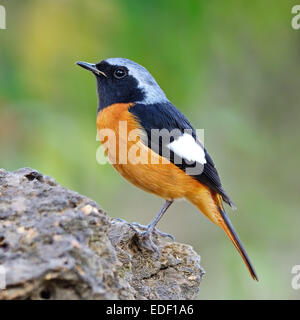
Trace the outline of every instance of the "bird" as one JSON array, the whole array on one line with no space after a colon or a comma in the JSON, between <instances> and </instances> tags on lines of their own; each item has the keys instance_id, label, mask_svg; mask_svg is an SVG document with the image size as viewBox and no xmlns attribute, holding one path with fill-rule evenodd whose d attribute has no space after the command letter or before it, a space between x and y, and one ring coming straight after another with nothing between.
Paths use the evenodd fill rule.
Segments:
<instances>
[{"instance_id":1,"label":"bird","mask_svg":"<svg viewBox=\"0 0 300 320\"><path fill-rule=\"evenodd\" d=\"M98 101L96 125L98 133L108 130L115 135L115 141L103 135L99 138L102 144L106 143L106 154L113 167L127 180L140 189L153 194L165 200L161 209L152 222L141 231L137 230L136 226L143 227L137 223L130 224L139 238L141 244L148 249L159 254L158 250L151 237L155 231L164 236L173 236L159 231L155 226L175 200L184 199L192 203L210 220L222 229L232 242L241 256L252 278L258 281L257 274L239 237L225 211L224 202L234 209L236 207L224 189L214 162L198 136L196 131L187 118L172 104L149 71L138 63L125 58L108 58L96 63L91 63L80 61L76 62L79 66L92 72L96 77Z\"/></svg>"}]
</instances>

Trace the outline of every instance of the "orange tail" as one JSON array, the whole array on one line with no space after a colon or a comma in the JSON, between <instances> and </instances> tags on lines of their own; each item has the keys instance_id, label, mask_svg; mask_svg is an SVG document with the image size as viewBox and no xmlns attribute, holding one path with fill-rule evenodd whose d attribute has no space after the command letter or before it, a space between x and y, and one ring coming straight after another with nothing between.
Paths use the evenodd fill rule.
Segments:
<instances>
[{"instance_id":1,"label":"orange tail","mask_svg":"<svg viewBox=\"0 0 300 320\"><path fill-rule=\"evenodd\" d=\"M213 194L205 188L201 190L201 192L188 197L189 200L193 203L213 222L221 227L236 247L248 269L252 278L257 281L259 281L254 268L241 241L238 236L234 228L226 214L222 204L222 198L217 194Z\"/></svg>"}]
</instances>

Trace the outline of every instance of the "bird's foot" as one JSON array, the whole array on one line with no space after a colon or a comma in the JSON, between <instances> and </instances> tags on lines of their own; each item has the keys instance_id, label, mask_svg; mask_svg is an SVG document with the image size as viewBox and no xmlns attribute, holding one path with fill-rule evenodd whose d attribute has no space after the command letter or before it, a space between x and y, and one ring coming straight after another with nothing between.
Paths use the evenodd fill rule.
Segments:
<instances>
[{"instance_id":1,"label":"bird's foot","mask_svg":"<svg viewBox=\"0 0 300 320\"><path fill-rule=\"evenodd\" d=\"M155 233L160 236L164 238L168 238L167 237L174 241L175 241L175 237L171 234L167 233L161 231L156 228L153 228L155 229L151 232ZM143 230L147 230L148 228L148 226L147 225L143 225L136 222L133 222L131 225L135 227L137 227Z\"/></svg>"},{"instance_id":2,"label":"bird's foot","mask_svg":"<svg viewBox=\"0 0 300 320\"><path fill-rule=\"evenodd\" d=\"M115 220L128 224L131 229L133 230L140 246L150 251L154 252L155 257L157 260L160 256L160 252L157 246L154 242L152 238L153 234L166 238L167 237L174 241L175 239L173 235L166 233L162 232L156 228L151 227L151 224L147 226L136 223L138 222L129 223L125 220L120 218L116 218Z\"/></svg>"},{"instance_id":3,"label":"bird's foot","mask_svg":"<svg viewBox=\"0 0 300 320\"><path fill-rule=\"evenodd\" d=\"M143 231L137 230L137 229L134 224L129 224L130 228L135 232L135 236L138 240L138 244L142 247L150 251L154 252L155 257L157 260L160 256L160 252L158 248L154 242L152 238L153 230L149 229L145 230L147 231Z\"/></svg>"}]
</instances>

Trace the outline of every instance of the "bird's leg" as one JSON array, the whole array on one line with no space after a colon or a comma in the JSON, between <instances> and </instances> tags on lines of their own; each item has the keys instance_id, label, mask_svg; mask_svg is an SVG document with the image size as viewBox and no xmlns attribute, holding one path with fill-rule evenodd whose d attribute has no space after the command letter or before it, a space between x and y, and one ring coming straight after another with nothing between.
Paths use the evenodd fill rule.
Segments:
<instances>
[{"instance_id":1,"label":"bird's leg","mask_svg":"<svg viewBox=\"0 0 300 320\"><path fill-rule=\"evenodd\" d=\"M166 200L166 201L160 211L151 223L147 226L146 231L142 232L135 229L133 225L130 225L137 235L141 244L146 248L154 252L159 255L159 251L157 247L154 243L152 239L152 233L156 231L156 226L159 221L162 217L163 215L173 202L173 200ZM164 233L158 232L158 234L162 234ZM139 224L134 224L137 225Z\"/></svg>"}]
</instances>

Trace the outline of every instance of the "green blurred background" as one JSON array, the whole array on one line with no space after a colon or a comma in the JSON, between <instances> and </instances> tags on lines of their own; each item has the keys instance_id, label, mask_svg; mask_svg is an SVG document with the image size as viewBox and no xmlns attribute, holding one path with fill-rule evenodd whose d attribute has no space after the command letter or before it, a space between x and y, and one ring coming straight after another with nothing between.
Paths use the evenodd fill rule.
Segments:
<instances>
[{"instance_id":1,"label":"green blurred background","mask_svg":"<svg viewBox=\"0 0 300 320\"><path fill-rule=\"evenodd\" d=\"M227 210L245 245L259 275L260 282L256 284L250 277L241 259L223 232L204 217L188 202L179 202L172 206L158 227L162 230L173 233L178 241L191 244L200 255L206 274L200 287L199 299L259 299L300 299L300 292L291 288L291 266L300 263L299 171L297 166L300 160L299 142L300 60L300 32L291 28L291 7L298 2L284 0L220 1L188 0L152 1L130 0L1 0L7 11L7 30L0 30L0 166L8 170L29 166L54 177L59 183L94 199L113 217L121 217L129 221L149 222L161 207L162 200L135 188L121 178L110 165L100 166L96 161L96 97L95 80L92 75L74 65L77 60L95 62L110 57L125 57L136 61L149 69L174 104L185 113L195 127L205 129L205 143L217 166L224 185L238 207L236 212Z\"/></svg>"}]
</instances>

